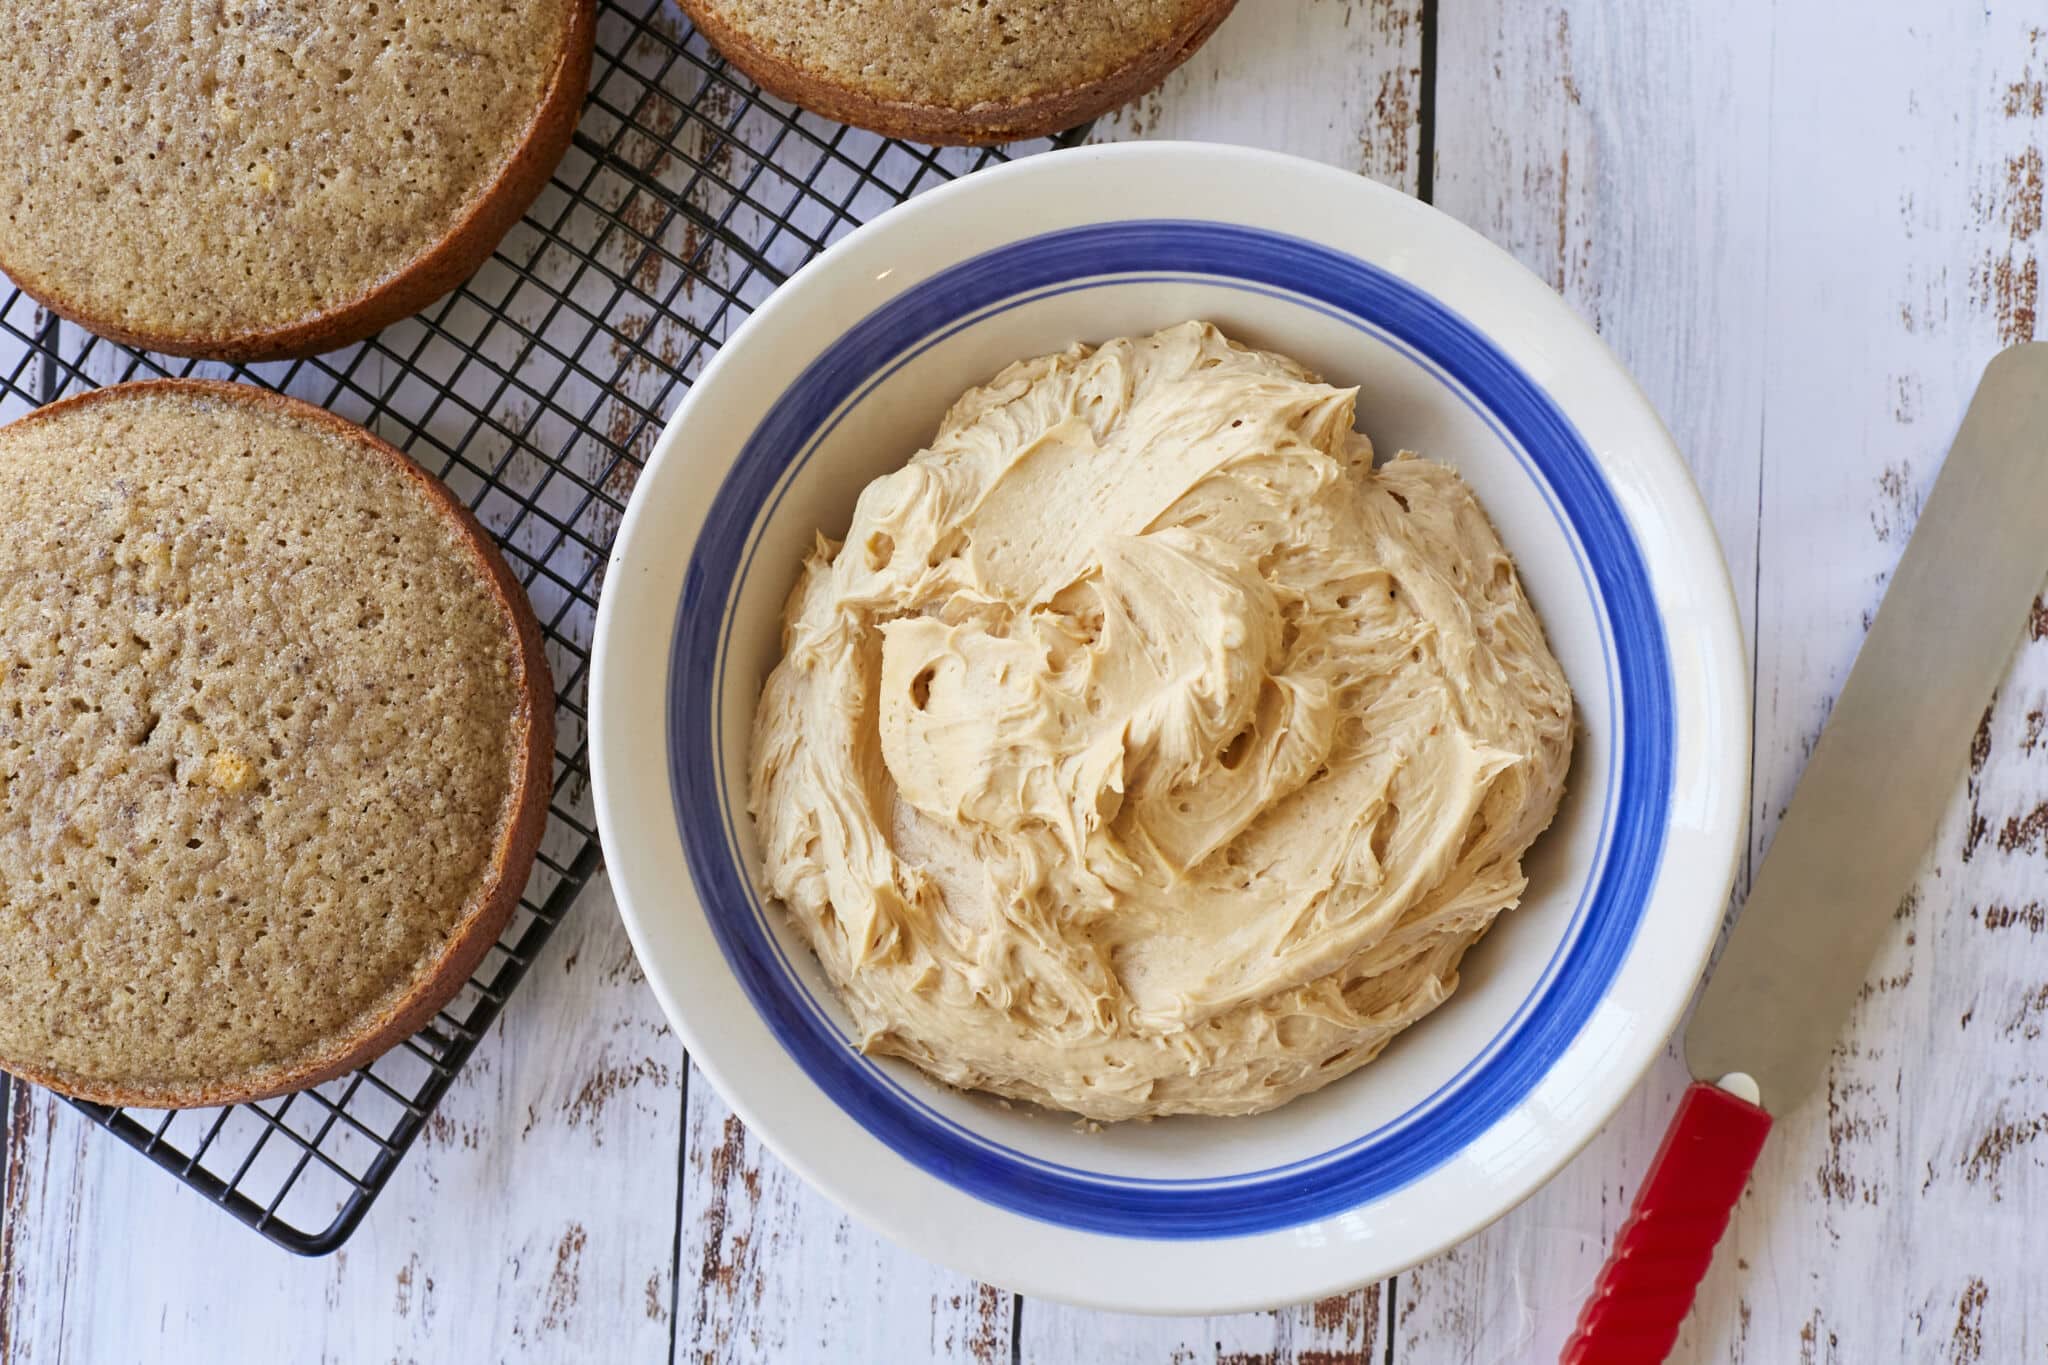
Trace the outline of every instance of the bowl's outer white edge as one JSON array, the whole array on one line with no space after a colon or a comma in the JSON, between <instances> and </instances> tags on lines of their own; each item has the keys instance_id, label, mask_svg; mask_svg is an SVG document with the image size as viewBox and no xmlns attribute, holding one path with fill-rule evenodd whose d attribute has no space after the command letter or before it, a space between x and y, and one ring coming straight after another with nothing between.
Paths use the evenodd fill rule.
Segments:
<instances>
[{"instance_id":1,"label":"bowl's outer white edge","mask_svg":"<svg viewBox=\"0 0 2048 1365\"><path fill-rule=\"evenodd\" d=\"M597 620L589 701L595 805L621 915L650 985L694 1061L763 1143L813 1185L907 1249L1025 1294L1108 1310L1175 1314L1247 1311L1326 1296L1401 1271L1465 1239L1525 1200L1591 1140L1654 1060L1686 1006L1713 944L1738 861L1749 770L1749 680L1734 592L1702 498L1650 402L1596 336L1548 287L1479 234L1405 195L1352 174L1278 153L1194 143L1137 143L1048 152L935 189L855 230L793 276L721 348L687 394L650 455L615 542ZM1299 1230L1207 1242L1145 1241L1056 1228L989 1206L915 1169L812 1090L807 1120L841 1128L832 1138L865 1148L855 1160L831 1151L833 1167L860 1168L915 1193L922 1206L947 1205L976 1224L972 1236L933 1236L939 1217L907 1218L885 1193L826 1169L770 1109L795 1105L733 1082L719 1036L696 1027L655 941L652 915L699 909L688 889L642 879L652 871L635 820L675 837L667 800L665 704L658 812L630 809L607 755L644 755L658 747L634 739L626 694L663 688L675 598L671 584L665 612L641 600L639 541L662 531L669 555L695 524L654 526L653 491L664 484L701 405L781 318L806 305L809 289L870 245L910 224L927 222L1007 181L1076 177L1106 163L1147 163L1182 175L1264 175L1353 197L1361 211L1421 216L1446 252L1513 284L1556 342L1567 344L1614 410L1603 424L1629 430L1646 479L1622 493L1632 520L1655 510L1675 548L1643 546L1661 607L1676 593L1708 650L1709 675L1678 678L1680 688L1698 692L1699 722L1716 749L1693 779L1711 789L1694 861L1713 865L1714 914L1696 913L1681 939L1655 935L1654 951L1683 965L1683 987L1670 989L1671 1004L1618 1063L1627 1076L1575 1110L1572 1137L1516 1171L1512 1188L1480 1210L1448 1218L1436 1234L1355 1262L1343 1254L1289 1257L1282 1281L1258 1272ZM1105 1274L1097 1256L1079 1254L1092 1243L1114 1245L1112 1260L1155 1267L1127 1278ZM1229 1261L1228 1274L1203 1274L1191 1256ZM619 631L658 623L660 638L620 638ZM1671 873L1669 848L1652 900L1662 900ZM1048 1248L1029 1257L1009 1254L1018 1241ZM1623 971L1653 946L1640 934ZM703 477L700 502L718 481ZM784 1057L803 1087L811 1083Z\"/></svg>"}]
</instances>

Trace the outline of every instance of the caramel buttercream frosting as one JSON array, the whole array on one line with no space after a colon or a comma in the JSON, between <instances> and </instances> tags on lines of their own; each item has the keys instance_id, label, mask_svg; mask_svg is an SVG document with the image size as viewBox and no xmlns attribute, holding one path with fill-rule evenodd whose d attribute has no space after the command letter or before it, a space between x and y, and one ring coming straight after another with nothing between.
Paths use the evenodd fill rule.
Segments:
<instances>
[{"instance_id":1,"label":"caramel buttercream frosting","mask_svg":"<svg viewBox=\"0 0 2048 1365\"><path fill-rule=\"evenodd\" d=\"M768 679L754 722L751 797L769 889L826 968L868 1052L905 1058L946 1084L1032 1101L1099 1120L1264 1111L1352 1072L1453 992L1462 955L1526 887L1520 859L1557 810L1572 745L1572 697L1506 550L1476 498L1451 469L1404 453L1374 468L1370 443L1353 429L1355 390L1328 386L1297 364L1193 323L1016 363L954 403L929 447L863 490L843 544L819 537L788 603L783 658Z\"/></svg>"}]
</instances>

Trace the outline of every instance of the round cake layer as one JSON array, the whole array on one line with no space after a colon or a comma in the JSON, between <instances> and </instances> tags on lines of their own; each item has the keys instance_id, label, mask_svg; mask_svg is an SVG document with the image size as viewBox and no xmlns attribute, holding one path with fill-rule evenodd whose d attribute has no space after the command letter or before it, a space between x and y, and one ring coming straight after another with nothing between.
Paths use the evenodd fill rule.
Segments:
<instances>
[{"instance_id":1,"label":"round cake layer","mask_svg":"<svg viewBox=\"0 0 2048 1365\"><path fill-rule=\"evenodd\" d=\"M245 386L173 380L103 389L45 408L0 431L0 819L0 1066L68 1093L115 1104L176 1105L228 1102L298 1088L350 1069L417 1028L458 989L501 930L524 884L546 817L552 762L552 693L533 612L502 559L449 490L371 434L308 405Z\"/></svg>"},{"instance_id":2,"label":"round cake layer","mask_svg":"<svg viewBox=\"0 0 2048 1365\"><path fill-rule=\"evenodd\" d=\"M53 308L101 334L151 349L240 360L308 353L352 342L421 308L473 272L538 193L568 144L587 84L595 13L591 0L506 0L488 5L417 0L269 0L262 4L128 6L62 1L8 7L0 29L0 177L0 271Z\"/></svg>"},{"instance_id":3,"label":"round cake layer","mask_svg":"<svg viewBox=\"0 0 2048 1365\"><path fill-rule=\"evenodd\" d=\"M679 0L685 10L723 54L771 92L832 117L894 136L941 143L987 143L1057 133L1113 109L1156 85L1195 50L1228 14L1236 0L1133 0L1111 5L1092 0L849 0L824 6L799 0Z\"/></svg>"}]
</instances>

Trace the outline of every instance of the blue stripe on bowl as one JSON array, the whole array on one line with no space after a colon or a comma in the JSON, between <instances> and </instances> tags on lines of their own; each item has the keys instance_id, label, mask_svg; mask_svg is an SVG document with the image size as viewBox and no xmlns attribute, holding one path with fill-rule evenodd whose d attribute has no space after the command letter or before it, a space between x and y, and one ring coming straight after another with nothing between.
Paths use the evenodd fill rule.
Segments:
<instances>
[{"instance_id":1,"label":"blue stripe on bowl","mask_svg":"<svg viewBox=\"0 0 2048 1365\"><path fill-rule=\"evenodd\" d=\"M1346 324L1397 350L1473 412L1513 454L1566 536L1589 601L1597 591L1585 555L1554 496L1532 461L1463 387L1423 357L1379 329L1287 291L1193 274L1118 274L1016 295L955 323L918 344L869 381L828 420L785 471L763 513L757 516L734 592L745 586L765 527L770 524L792 482L848 413L899 369L953 335L1001 313L1055 295L1147 283L1190 283L1281 300ZM862 1058L874 1082L892 1089L927 1119L992 1152L1046 1170L1113 1185L1136 1186L1166 1184L1182 1189L1296 1172L1327 1164L1365 1143L1381 1141L1431 1117L1436 1101L1462 1084L1467 1073L1485 1061L1542 994L1581 927L1584 908L1609 850L1615 758L1611 744L1607 753L1605 794L1591 867L1559 943L1518 1009L1503 1028L1449 1080L1395 1119L1326 1152L1256 1173L1169 1181L1107 1173L1062 1165L995 1142L928 1104L920 1092L903 1084L896 1069ZM794 991L826 1034L853 1048L854 1042L818 1002L770 924L764 904L748 882L748 904ZM717 750L713 752L717 794L730 857L743 864L738 828L743 805ZM1611 639L1604 616L1597 618L1608 707L1602 719L1602 735L1618 733L1611 702L1618 691ZM712 682L715 694L723 697L734 618L726 616Z\"/></svg>"},{"instance_id":2,"label":"blue stripe on bowl","mask_svg":"<svg viewBox=\"0 0 2048 1365\"><path fill-rule=\"evenodd\" d=\"M1315 243L1224 223L1137 220L1072 229L1012 243L944 270L881 306L825 349L770 408L721 484L689 564L670 653L671 788L680 833L715 939L765 1023L815 1083L866 1130L920 1168L984 1200L1021 1214L1080 1229L1137 1237L1194 1238L1259 1233L1335 1215L1392 1192L1450 1159L1523 1100L1579 1033L1627 954L1654 882L1667 822L1674 756L1669 660L1647 573L1625 519L1584 442L1544 392L1465 319L1395 275ZM838 416L891 370L964 325L1046 293L1119 284L1164 272L1290 298L1401 347L1508 436L1574 541L1602 614L1611 688L1621 714L1609 717L1611 774L1601 857L1558 954L1516 1016L1456 1078L1399 1118L1332 1151L1278 1168L1204 1180L1141 1180L1060 1166L997 1144L936 1111L854 1048L801 983L766 923L732 842L731 809L718 743L719 701L731 606L751 564L757 528Z\"/></svg>"}]
</instances>

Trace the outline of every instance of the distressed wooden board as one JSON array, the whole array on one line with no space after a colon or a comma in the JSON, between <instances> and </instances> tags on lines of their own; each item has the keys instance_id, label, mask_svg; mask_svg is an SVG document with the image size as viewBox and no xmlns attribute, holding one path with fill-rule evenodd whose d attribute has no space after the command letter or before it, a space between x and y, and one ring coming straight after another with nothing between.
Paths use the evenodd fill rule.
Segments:
<instances>
[{"instance_id":1,"label":"distressed wooden board","mask_svg":"<svg viewBox=\"0 0 2048 1365\"><path fill-rule=\"evenodd\" d=\"M1726 542L1757 654L1758 722L1751 862L1763 852L1985 359L2037 330L2044 5L1916 9L1896 23L1875 23L1865 6L1757 4L1638 17L1627 4L1447 6L1440 41L1439 200L1550 274L1635 368L1688 451ZM2048 941L2035 943L2047 773L2039 764L2048 648L2019 659L1896 939L1878 964L1824 1096L1781 1123L1673 1358L1738 1362L2032 1359L2043 1347L2042 1236L2021 1211L2042 1194L2043 1076L2026 1049L2048 999ZM1669 1056L1589 1151L1531 1203L1480 1238L1403 1280L1395 1359L1503 1361L1554 1354L1687 1076ZM1492 79L1496 106L1466 93Z\"/></svg>"},{"instance_id":2,"label":"distressed wooden board","mask_svg":"<svg viewBox=\"0 0 2048 1365\"><path fill-rule=\"evenodd\" d=\"M1759 691L1753 851L1764 851L1986 360L2001 346L2034 336L2042 243L2043 76L2048 74L2048 5L1916 8L1910 23L1869 28L1848 8L1780 6L1775 41L1770 322L1758 633L1771 672ZM1838 1361L1928 1359L1994 1362L2040 1357L2048 1345L2048 1288L2037 1271L2048 1241L2029 1208L2048 1196L2042 1146L2048 1085L2035 1043L2048 943L2035 933L2048 769L2029 730L2048 693L2048 648L2023 649L1980 738L1968 790L1958 793L1892 939L1876 964L1822 1096L1780 1125L1691 1344L1702 1359ZM1853 62L1837 55L1845 23L1862 30Z\"/></svg>"},{"instance_id":3,"label":"distressed wooden board","mask_svg":"<svg viewBox=\"0 0 2048 1365\"><path fill-rule=\"evenodd\" d=\"M1090 140L1192 139L1262 146L1350 168L1412 193L1417 187L1422 97L1422 0L1316 0L1276 5L1247 0L1204 46L1159 89L1097 121Z\"/></svg>"},{"instance_id":4,"label":"distressed wooden board","mask_svg":"<svg viewBox=\"0 0 2048 1365\"><path fill-rule=\"evenodd\" d=\"M1088 1365L1197 1365L1380 1365L1386 1356L1387 1302L1392 1282L1282 1311L1203 1318L1163 1319L1092 1312L1036 1300L1025 1303L1018 1359L1027 1362L1084 1362Z\"/></svg>"},{"instance_id":5,"label":"distressed wooden board","mask_svg":"<svg viewBox=\"0 0 2048 1365\"><path fill-rule=\"evenodd\" d=\"M731 1114L707 1079L692 1073L681 1262L686 1291L679 1312L678 1359L744 1362L825 1358L902 1361L1008 1361L1013 1347L1022 1360L1345 1362L1381 1359L1381 1288L1277 1314L1183 1321L1108 1317L1041 1301L1026 1302L923 1261L878 1237L789 1173ZM1420 101L1420 0L1368 3L1316 2L1279 8L1248 4L1159 91L1097 122L1094 140L1182 137L1256 143L1349 166L1413 191Z\"/></svg>"},{"instance_id":6,"label":"distressed wooden board","mask_svg":"<svg viewBox=\"0 0 2048 1365\"><path fill-rule=\"evenodd\" d=\"M901 1250L837 1210L766 1150L729 1109L703 1074L693 1071L690 1084L675 1360L712 1364L806 1360L955 1361L992 1365L1011 1360L1016 1300L1005 1291L952 1274Z\"/></svg>"}]
</instances>

